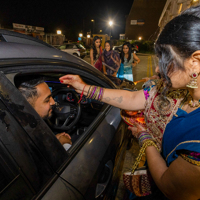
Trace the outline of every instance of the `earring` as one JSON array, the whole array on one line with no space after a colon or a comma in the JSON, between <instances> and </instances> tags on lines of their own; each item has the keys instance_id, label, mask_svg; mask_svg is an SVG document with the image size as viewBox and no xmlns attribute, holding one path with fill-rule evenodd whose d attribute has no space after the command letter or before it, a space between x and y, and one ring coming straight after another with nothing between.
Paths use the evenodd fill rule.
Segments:
<instances>
[{"instance_id":1,"label":"earring","mask_svg":"<svg viewBox=\"0 0 200 200\"><path fill-rule=\"evenodd\" d=\"M198 88L197 81L198 76L199 74L195 72L191 75L191 80L190 81L186 86L186 87L191 88Z\"/></svg>"}]
</instances>

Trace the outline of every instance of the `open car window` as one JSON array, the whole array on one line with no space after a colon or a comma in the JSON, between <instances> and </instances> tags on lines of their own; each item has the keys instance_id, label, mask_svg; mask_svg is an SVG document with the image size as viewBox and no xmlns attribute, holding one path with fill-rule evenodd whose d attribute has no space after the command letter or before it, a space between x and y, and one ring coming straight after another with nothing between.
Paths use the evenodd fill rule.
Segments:
<instances>
[{"instance_id":1,"label":"open car window","mask_svg":"<svg viewBox=\"0 0 200 200\"><path fill-rule=\"evenodd\" d=\"M81 102L78 104L80 98L80 94L76 93L75 90L69 88L59 82L59 77L66 74L46 73L41 73L37 74L45 78L45 81L49 88L52 93L55 103L56 101L57 108L55 108L52 117L48 120L46 120L47 124L51 130L54 134L64 132L68 133L71 137L72 142L72 146L67 153L73 152L73 149L78 146L81 142L87 136L87 132L89 128L98 117L98 116L102 114L101 111L107 108L107 105L104 105L104 103L89 99L83 96ZM18 86L18 80L23 81L23 74L19 76L15 76L15 82ZM94 84L94 82L89 82L90 84ZM92 80L86 80L87 82ZM79 115L77 119L75 118Z\"/></svg>"}]
</instances>

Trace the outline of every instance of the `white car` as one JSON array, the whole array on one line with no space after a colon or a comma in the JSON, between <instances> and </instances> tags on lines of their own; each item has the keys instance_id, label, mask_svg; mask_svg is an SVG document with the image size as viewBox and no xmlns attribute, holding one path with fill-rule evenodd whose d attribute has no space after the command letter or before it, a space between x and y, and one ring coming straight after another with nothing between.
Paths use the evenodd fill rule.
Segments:
<instances>
[{"instance_id":1,"label":"white car","mask_svg":"<svg viewBox=\"0 0 200 200\"><path fill-rule=\"evenodd\" d=\"M86 50L81 44L75 43L71 43L69 44L65 44L60 46L59 48L60 50L68 53L79 57L84 58L86 54Z\"/></svg>"}]
</instances>

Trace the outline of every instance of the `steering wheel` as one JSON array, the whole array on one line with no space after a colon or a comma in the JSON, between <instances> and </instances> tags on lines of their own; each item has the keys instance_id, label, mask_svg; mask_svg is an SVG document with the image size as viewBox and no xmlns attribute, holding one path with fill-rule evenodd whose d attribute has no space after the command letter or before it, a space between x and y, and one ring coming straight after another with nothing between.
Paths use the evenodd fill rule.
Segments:
<instances>
[{"instance_id":1,"label":"steering wheel","mask_svg":"<svg viewBox=\"0 0 200 200\"><path fill-rule=\"evenodd\" d=\"M80 117L81 113L81 109L80 102L75 105L69 102L63 102L62 98L61 101L61 103L58 103L53 110L51 119L48 119L47 122L50 126L51 128L64 131L70 130L78 121ZM73 89L65 88L58 88L60 89L56 89L52 92L52 96L53 98L60 93L63 93L68 94L66 93L71 92L75 97L77 101L78 102L79 98L78 96Z\"/></svg>"}]
</instances>

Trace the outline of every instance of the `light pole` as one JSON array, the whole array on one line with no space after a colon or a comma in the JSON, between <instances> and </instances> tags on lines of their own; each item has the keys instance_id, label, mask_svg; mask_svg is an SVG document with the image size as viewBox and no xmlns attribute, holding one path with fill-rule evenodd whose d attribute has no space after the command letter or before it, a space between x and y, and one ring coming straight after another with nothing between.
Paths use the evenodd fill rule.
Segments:
<instances>
[{"instance_id":1,"label":"light pole","mask_svg":"<svg viewBox=\"0 0 200 200\"><path fill-rule=\"evenodd\" d=\"M94 34L94 32L95 20L93 19L90 21L93 22L93 33L91 34Z\"/></svg>"},{"instance_id":2,"label":"light pole","mask_svg":"<svg viewBox=\"0 0 200 200\"><path fill-rule=\"evenodd\" d=\"M111 38L111 31L113 23L112 21L109 21L110 29L110 40Z\"/></svg>"}]
</instances>

